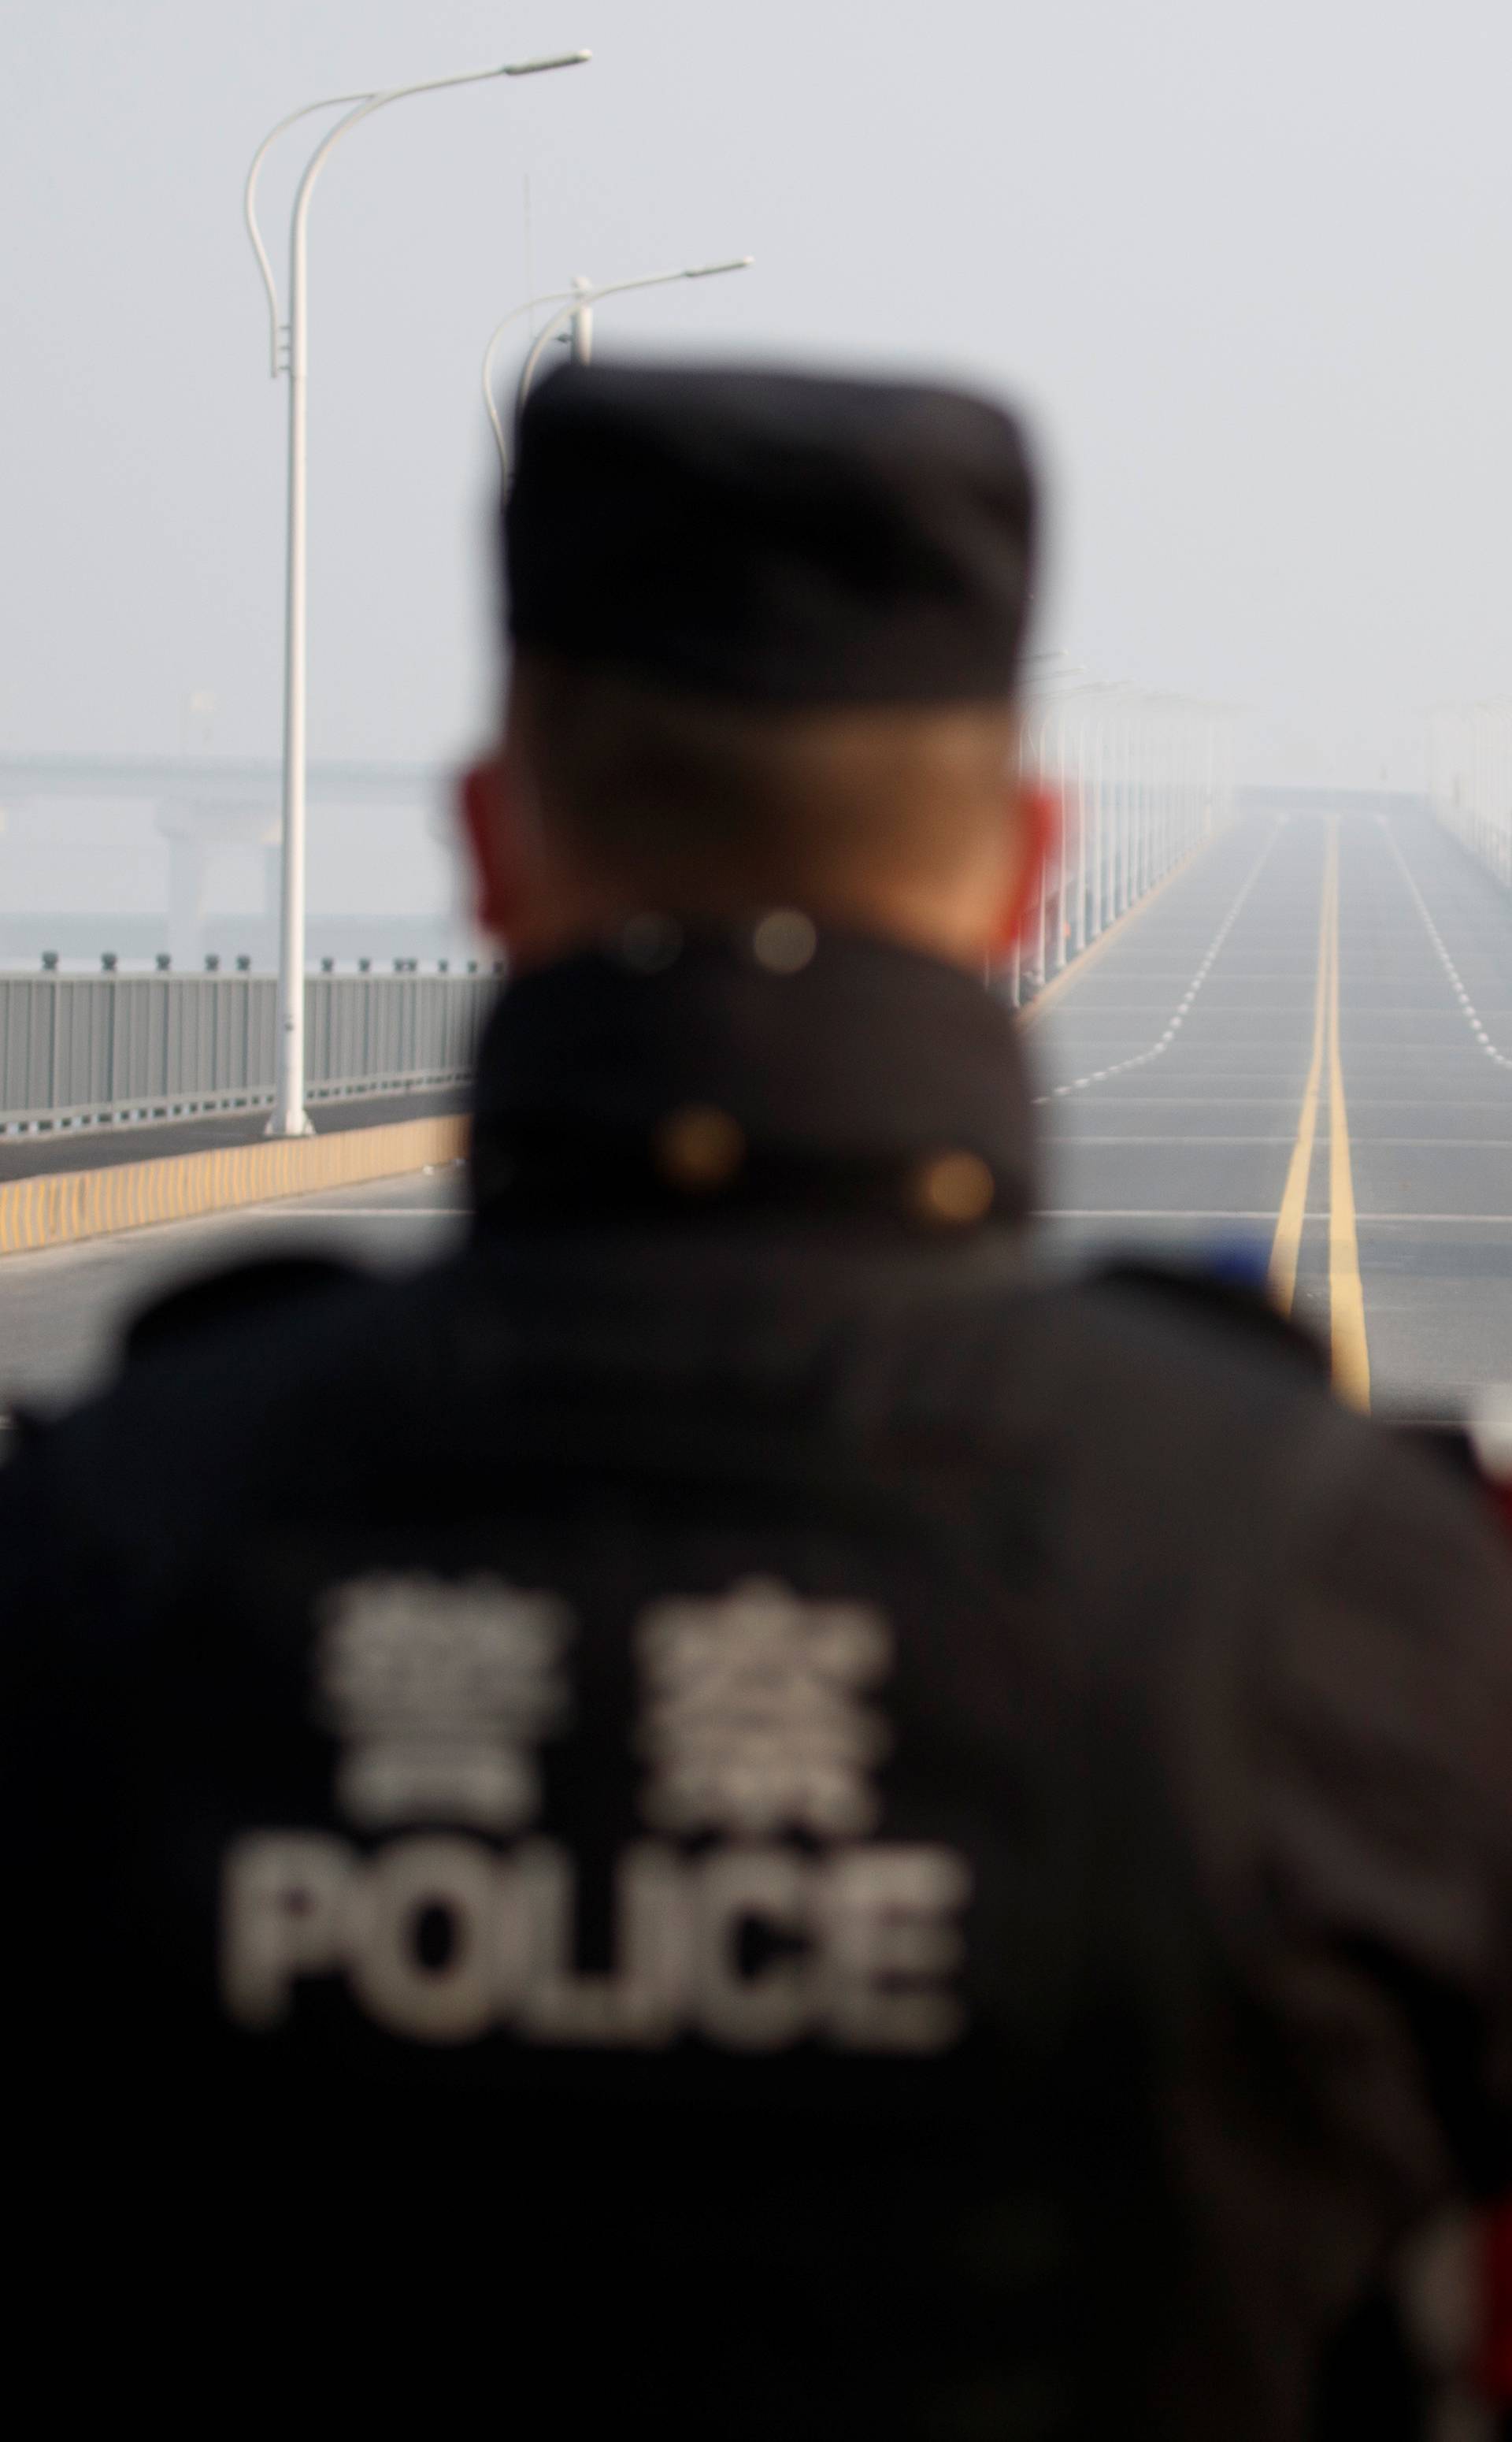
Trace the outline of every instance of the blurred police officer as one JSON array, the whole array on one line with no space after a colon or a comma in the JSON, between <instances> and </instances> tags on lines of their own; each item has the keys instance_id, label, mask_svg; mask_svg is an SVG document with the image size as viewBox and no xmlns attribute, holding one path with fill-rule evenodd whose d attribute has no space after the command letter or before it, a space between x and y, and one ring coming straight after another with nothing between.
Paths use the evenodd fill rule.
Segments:
<instances>
[{"instance_id":1,"label":"blurred police officer","mask_svg":"<svg viewBox=\"0 0 1512 2442\"><path fill-rule=\"evenodd\" d=\"M514 962L479 1064L467 1243L421 1276L380 1284L309 1265L242 1270L144 1319L109 1395L31 1440L0 1489L10 2015L26 2050L10 2089L39 2319L64 2388L82 2377L45 2309L60 2305L94 2379L216 2426L261 2381L276 2407L572 2435L620 2423L680 2437L1290 2437L1351 2426L1337 2369L1404 2235L1443 2199L1501 2175L1511 2099L1512 1593L1492 1535L1457 1486L1343 1412L1281 1328L1130 1278L1047 1285L1026 1259L1033 1147L1012 1024L980 978L1011 934L1046 827L1017 771L1012 689L1033 566L1031 487L1014 426L990 404L951 392L743 371L570 369L531 400L505 530L513 672L501 746L465 789L482 911Z\"/></svg>"}]
</instances>

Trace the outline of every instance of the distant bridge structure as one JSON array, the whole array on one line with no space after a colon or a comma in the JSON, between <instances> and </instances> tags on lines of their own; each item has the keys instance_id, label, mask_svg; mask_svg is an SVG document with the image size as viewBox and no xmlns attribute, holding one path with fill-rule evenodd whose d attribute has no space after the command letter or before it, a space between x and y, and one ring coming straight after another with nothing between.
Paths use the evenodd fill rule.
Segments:
<instances>
[{"instance_id":1,"label":"distant bridge structure","mask_svg":"<svg viewBox=\"0 0 1512 2442\"><path fill-rule=\"evenodd\" d=\"M140 817L140 830L122 839L143 854L158 845L167 857L166 903L154 919L134 893L136 932L152 922L175 968L199 966L210 916L209 884L227 849L251 851L255 882L242 907L264 964L271 953L278 897L281 771L277 760L188 756L142 757L0 753L0 806L11 842L23 834L28 853L60 869L70 853L66 841L48 841L46 811L90 807ZM412 912L439 937L446 927L443 842L450 775L430 765L353 760L315 763L310 770L310 800L315 812L372 813L389 817L378 866L403 844L391 819L400 813L421 873L431 866L431 884ZM3 881L6 838L0 836L0 959L15 954L18 910ZM69 915L63 894L46 906L34 904L36 917ZM97 924L122 914L95 901L87 910ZM355 882L372 884L374 860L362 858ZM327 920L323 929L333 941L355 929Z\"/></svg>"}]
</instances>

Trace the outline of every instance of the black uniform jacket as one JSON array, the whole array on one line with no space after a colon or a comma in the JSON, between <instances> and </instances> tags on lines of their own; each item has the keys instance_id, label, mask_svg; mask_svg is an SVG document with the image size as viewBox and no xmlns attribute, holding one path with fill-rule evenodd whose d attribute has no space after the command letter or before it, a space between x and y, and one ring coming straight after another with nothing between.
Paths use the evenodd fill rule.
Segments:
<instances>
[{"instance_id":1,"label":"black uniform jacket","mask_svg":"<svg viewBox=\"0 0 1512 2442\"><path fill-rule=\"evenodd\" d=\"M8 2184L59 2409L82 2383L215 2431L261 2381L277 2408L556 2435L637 2426L668 2437L1190 2437L1270 2442L1314 2431L1321 2363L1403 2231L1455 2189L1502 2178L1511 2089L1512 1593L1495 1533L1447 1472L1336 1408L1306 1351L1264 1321L1125 1279L1057 1284L1029 1269L1027 1094L1008 1015L970 977L905 951L782 920L689 941L658 921L509 989L484 1043L475 1131L476 1223L452 1255L416 1276L376 1282L313 1264L253 1267L186 1290L141 1321L109 1395L25 1439L0 1481L0 1645L9 2032Z\"/></svg>"}]
</instances>

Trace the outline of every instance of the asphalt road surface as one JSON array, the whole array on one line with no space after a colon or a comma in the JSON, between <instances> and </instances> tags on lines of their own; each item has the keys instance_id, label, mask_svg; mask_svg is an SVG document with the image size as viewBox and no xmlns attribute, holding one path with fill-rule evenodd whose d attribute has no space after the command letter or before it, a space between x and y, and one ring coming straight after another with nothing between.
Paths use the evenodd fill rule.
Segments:
<instances>
[{"instance_id":1,"label":"asphalt road surface","mask_svg":"<svg viewBox=\"0 0 1512 2442\"><path fill-rule=\"evenodd\" d=\"M1424 814L1250 814L1227 831L1073 972L1028 1031L1047 1135L1043 1197L1049 1242L1058 1256L1088 1256L1106 1248L1172 1248L1271 1271L1284 1296L1294 1281L1295 1311L1332 1343L1337 1376L1347 1393L1394 1415L1444 1416L1512 1378L1512 900Z\"/></svg>"},{"instance_id":2,"label":"asphalt road surface","mask_svg":"<svg viewBox=\"0 0 1512 2442\"><path fill-rule=\"evenodd\" d=\"M1054 1263L1092 1261L1110 1249L1177 1250L1270 1276L1327 1344L1343 1392L1394 1415L1446 1416L1512 1377L1512 900L1424 815L1354 812L1247 814L1070 971L1026 1028L1046 1137L1042 1192L1046 1253ZM0 1262L0 1409L73 1397L106 1372L121 1321L173 1278L254 1249L316 1245L376 1264L412 1264L439 1251L464 1225L465 1177L458 1168Z\"/></svg>"}]
</instances>

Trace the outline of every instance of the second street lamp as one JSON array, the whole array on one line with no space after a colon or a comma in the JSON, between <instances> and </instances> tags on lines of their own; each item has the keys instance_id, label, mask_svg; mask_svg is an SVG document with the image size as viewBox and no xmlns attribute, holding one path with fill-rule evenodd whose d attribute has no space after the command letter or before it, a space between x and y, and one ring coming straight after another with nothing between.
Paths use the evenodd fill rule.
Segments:
<instances>
[{"instance_id":1,"label":"second street lamp","mask_svg":"<svg viewBox=\"0 0 1512 2442\"><path fill-rule=\"evenodd\" d=\"M597 285L579 276L569 290L545 293L513 309L498 323L485 348L482 371L483 398L506 483L509 475L509 446L495 396L493 368L500 341L512 323L539 305L554 304L557 308L532 343L519 377L515 408L517 421L545 348L565 324L572 324L574 361L587 361L591 351L592 312L594 305L606 299L638 290L723 275L752 266L754 257L743 257Z\"/></svg>"},{"instance_id":2,"label":"second street lamp","mask_svg":"<svg viewBox=\"0 0 1512 2442\"><path fill-rule=\"evenodd\" d=\"M267 293L272 329L272 373L286 373L289 382L288 489L283 760L277 1064L274 1105L267 1131L272 1136L302 1136L311 1132L304 1096L307 410L307 224L314 186L332 150L352 128L389 104L411 96L495 79L521 77L587 63L592 54L580 51L453 74L380 91L329 98L293 112L270 131L252 159L244 194L246 225ZM344 115L314 149L301 179L291 216L288 321L280 323L277 286L256 216L256 185L269 147L285 129L316 111L344 107Z\"/></svg>"}]
</instances>

